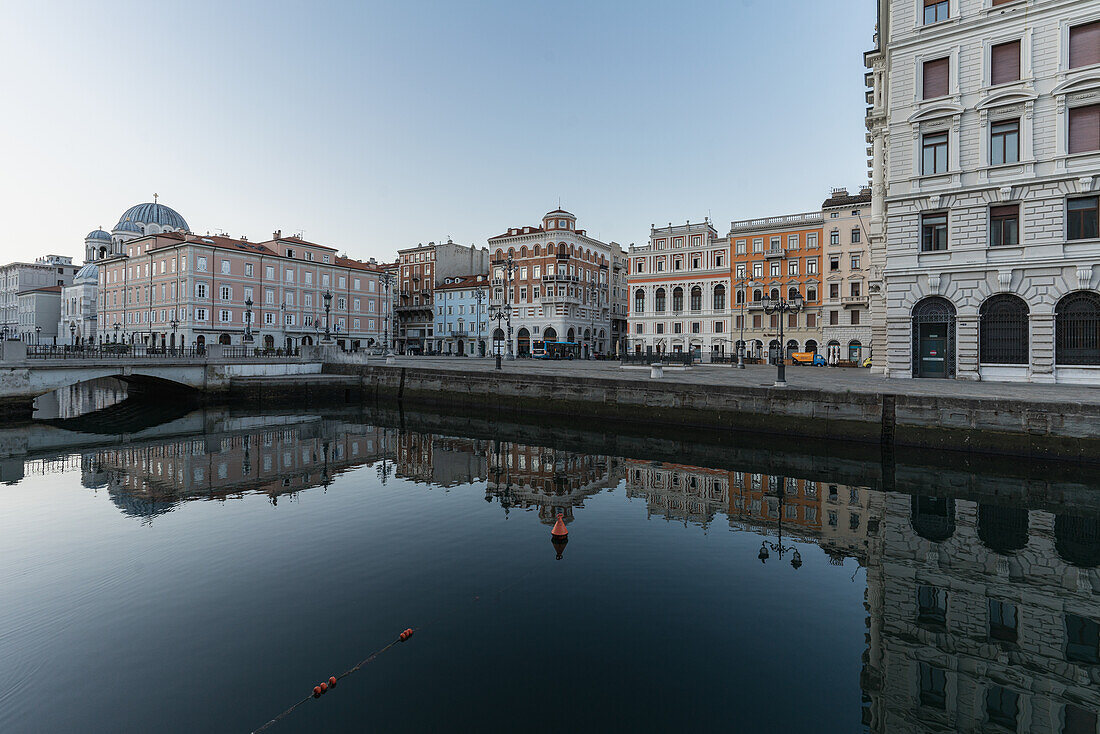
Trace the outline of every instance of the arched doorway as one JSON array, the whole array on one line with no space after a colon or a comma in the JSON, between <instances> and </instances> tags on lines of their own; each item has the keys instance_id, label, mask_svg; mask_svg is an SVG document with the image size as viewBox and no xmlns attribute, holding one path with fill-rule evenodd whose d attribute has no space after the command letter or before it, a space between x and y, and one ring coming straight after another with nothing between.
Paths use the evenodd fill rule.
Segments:
<instances>
[{"instance_id":1,"label":"arched doorway","mask_svg":"<svg viewBox=\"0 0 1100 734\"><path fill-rule=\"evenodd\" d=\"M786 358L792 358L793 353L798 351L798 342L795 340L788 340L786 347Z\"/></svg>"},{"instance_id":2,"label":"arched doorway","mask_svg":"<svg viewBox=\"0 0 1100 734\"><path fill-rule=\"evenodd\" d=\"M1058 303L1055 310L1055 324L1056 338L1055 361L1057 365L1100 365L1100 295L1092 292L1080 291L1065 295Z\"/></svg>"},{"instance_id":3,"label":"arched doorway","mask_svg":"<svg viewBox=\"0 0 1100 734\"><path fill-rule=\"evenodd\" d=\"M521 327L517 333L517 356L522 357L529 357L531 354L531 339L529 330L525 327Z\"/></svg>"},{"instance_id":4,"label":"arched doorway","mask_svg":"<svg viewBox=\"0 0 1100 734\"><path fill-rule=\"evenodd\" d=\"M464 343L461 339L457 339L457 356L465 356L465 348Z\"/></svg>"},{"instance_id":5,"label":"arched doorway","mask_svg":"<svg viewBox=\"0 0 1100 734\"><path fill-rule=\"evenodd\" d=\"M1068 562L1078 567L1089 568L1100 566L1100 521L1093 517L1058 514L1055 518L1055 548L1059 555Z\"/></svg>"},{"instance_id":6,"label":"arched doorway","mask_svg":"<svg viewBox=\"0 0 1100 734\"><path fill-rule=\"evenodd\" d=\"M913 359L913 377L943 378L953 377L955 373L955 334L956 310L953 304L945 298L936 296L924 299L913 307L912 317Z\"/></svg>"},{"instance_id":7,"label":"arched doorway","mask_svg":"<svg viewBox=\"0 0 1100 734\"><path fill-rule=\"evenodd\" d=\"M493 333L493 347L494 355L504 355L505 351L505 335L503 330L499 328L496 328Z\"/></svg>"},{"instance_id":8,"label":"arched doorway","mask_svg":"<svg viewBox=\"0 0 1100 734\"><path fill-rule=\"evenodd\" d=\"M269 334L264 336L263 340L264 348L267 349L274 349L274 336Z\"/></svg>"},{"instance_id":9,"label":"arched doorway","mask_svg":"<svg viewBox=\"0 0 1100 734\"><path fill-rule=\"evenodd\" d=\"M1029 515L1026 509L984 504L978 504L978 534L981 541L989 548L999 554L1006 555L1024 548L1028 540Z\"/></svg>"},{"instance_id":10,"label":"arched doorway","mask_svg":"<svg viewBox=\"0 0 1100 734\"><path fill-rule=\"evenodd\" d=\"M1029 339L1028 335L1029 311L1027 304L1018 296L1010 294L999 294L986 299L982 304L979 311L979 362L986 364L1027 364L1029 360Z\"/></svg>"},{"instance_id":11,"label":"arched doorway","mask_svg":"<svg viewBox=\"0 0 1100 734\"><path fill-rule=\"evenodd\" d=\"M816 355L818 350L818 345L816 341L811 339L806 342L804 350L805 351Z\"/></svg>"},{"instance_id":12,"label":"arched doorway","mask_svg":"<svg viewBox=\"0 0 1100 734\"><path fill-rule=\"evenodd\" d=\"M199 335L196 339L196 345L200 350L204 348L206 340L204 335Z\"/></svg>"},{"instance_id":13,"label":"arched doorway","mask_svg":"<svg viewBox=\"0 0 1100 734\"><path fill-rule=\"evenodd\" d=\"M219 335L218 342L219 345L231 345L231 340L230 335L223 333Z\"/></svg>"},{"instance_id":14,"label":"arched doorway","mask_svg":"<svg viewBox=\"0 0 1100 734\"><path fill-rule=\"evenodd\" d=\"M303 346L313 346L313 341L312 337L308 336L303 336L301 342Z\"/></svg>"},{"instance_id":15,"label":"arched doorway","mask_svg":"<svg viewBox=\"0 0 1100 734\"><path fill-rule=\"evenodd\" d=\"M860 364L862 355L862 343L858 340L851 340L848 345L848 360L858 365Z\"/></svg>"},{"instance_id":16,"label":"arched doorway","mask_svg":"<svg viewBox=\"0 0 1100 734\"><path fill-rule=\"evenodd\" d=\"M543 331L543 337L544 341L549 342L557 341L557 335L556 330L552 327L546 327Z\"/></svg>"},{"instance_id":17,"label":"arched doorway","mask_svg":"<svg viewBox=\"0 0 1100 734\"><path fill-rule=\"evenodd\" d=\"M573 343L576 341L575 330L570 326L567 333L567 342Z\"/></svg>"},{"instance_id":18,"label":"arched doorway","mask_svg":"<svg viewBox=\"0 0 1100 734\"><path fill-rule=\"evenodd\" d=\"M781 344L777 339L773 339L769 342L768 349L768 364L777 364L781 353Z\"/></svg>"},{"instance_id":19,"label":"arched doorway","mask_svg":"<svg viewBox=\"0 0 1100 734\"><path fill-rule=\"evenodd\" d=\"M763 341L758 339L751 342L752 356L757 359L761 358L763 354Z\"/></svg>"}]
</instances>

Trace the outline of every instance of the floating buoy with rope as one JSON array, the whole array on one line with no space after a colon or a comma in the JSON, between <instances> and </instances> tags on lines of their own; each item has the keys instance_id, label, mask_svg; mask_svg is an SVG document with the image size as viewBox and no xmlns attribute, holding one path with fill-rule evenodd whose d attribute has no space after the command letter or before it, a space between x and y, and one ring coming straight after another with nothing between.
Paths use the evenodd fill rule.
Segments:
<instances>
[{"instance_id":1,"label":"floating buoy with rope","mask_svg":"<svg viewBox=\"0 0 1100 734\"><path fill-rule=\"evenodd\" d=\"M569 534L564 522L564 515L558 512L556 521L552 529L551 533L553 537L564 537Z\"/></svg>"}]
</instances>

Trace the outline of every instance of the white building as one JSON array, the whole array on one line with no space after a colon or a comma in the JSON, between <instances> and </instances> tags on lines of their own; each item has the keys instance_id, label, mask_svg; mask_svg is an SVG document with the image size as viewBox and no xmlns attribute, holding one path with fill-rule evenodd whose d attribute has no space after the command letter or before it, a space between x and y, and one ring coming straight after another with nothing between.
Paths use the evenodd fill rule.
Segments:
<instances>
[{"instance_id":1,"label":"white building","mask_svg":"<svg viewBox=\"0 0 1100 734\"><path fill-rule=\"evenodd\" d=\"M98 266L89 260L75 275L71 284L62 288L60 306L60 322L56 328L60 344L82 344L96 339L98 279Z\"/></svg>"},{"instance_id":2,"label":"white building","mask_svg":"<svg viewBox=\"0 0 1100 734\"><path fill-rule=\"evenodd\" d=\"M47 255L36 259L34 263L20 262L11 263L0 267L0 331L13 339L23 332L24 321L21 321L18 294L49 286L64 286L70 284L78 268L72 264L72 258L58 255ZM40 324L40 319L33 319L36 325ZM50 329L55 328L56 322Z\"/></svg>"},{"instance_id":3,"label":"white building","mask_svg":"<svg viewBox=\"0 0 1100 734\"><path fill-rule=\"evenodd\" d=\"M701 222L657 228L652 225L649 245L639 247L631 246L628 253L629 263L628 288L630 292L629 351L637 354L693 352L699 358L734 352L734 344L730 339L731 328L729 302L731 271L728 238L720 238L708 218Z\"/></svg>"},{"instance_id":4,"label":"white building","mask_svg":"<svg viewBox=\"0 0 1100 734\"><path fill-rule=\"evenodd\" d=\"M491 263L491 306L511 306L512 353L521 357L530 355L535 342L565 342L580 357L610 353L612 349L609 277L613 247L587 235L584 230L576 228L576 216L560 209L546 213L540 226L515 227L489 240ZM492 349L506 351L506 324L491 320ZM513 265L512 273L507 273L509 260Z\"/></svg>"},{"instance_id":5,"label":"white building","mask_svg":"<svg viewBox=\"0 0 1100 734\"><path fill-rule=\"evenodd\" d=\"M830 363L836 360L861 364L864 358L871 356L872 330L870 319L851 318L853 310L865 311L869 305L869 297L867 273L870 267L867 227L871 212L871 194L869 189L862 190L851 196L846 189L835 189L822 205L825 264L822 312L822 337Z\"/></svg>"},{"instance_id":6,"label":"white building","mask_svg":"<svg viewBox=\"0 0 1100 734\"><path fill-rule=\"evenodd\" d=\"M62 285L51 285L20 292L17 296L18 322L18 338L26 344L44 344L53 345L57 342L62 290Z\"/></svg>"},{"instance_id":7,"label":"white building","mask_svg":"<svg viewBox=\"0 0 1100 734\"><path fill-rule=\"evenodd\" d=\"M956 377L967 379L1100 383L1100 103L1100 3L1059 0L880 0L878 48L866 57L871 68L868 121L873 157L873 262L882 266L886 319L875 329L886 350L876 345L875 358L892 377Z\"/></svg>"}]
</instances>

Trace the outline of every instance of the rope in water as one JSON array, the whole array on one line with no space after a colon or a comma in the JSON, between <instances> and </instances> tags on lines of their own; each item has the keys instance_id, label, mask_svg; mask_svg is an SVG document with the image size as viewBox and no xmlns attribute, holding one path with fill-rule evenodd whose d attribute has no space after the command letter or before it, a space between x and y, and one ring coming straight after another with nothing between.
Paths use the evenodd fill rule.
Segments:
<instances>
[{"instance_id":1,"label":"rope in water","mask_svg":"<svg viewBox=\"0 0 1100 734\"><path fill-rule=\"evenodd\" d=\"M409 639L415 633L411 627L400 633L399 637L373 653L352 667L337 676L332 676L327 681L315 686L311 694L300 700L272 719L253 731L253 734L259 734L290 714L295 710L313 698L318 698L330 689L334 687L338 681L358 671L365 665L373 661L380 655L396 645Z\"/></svg>"}]
</instances>

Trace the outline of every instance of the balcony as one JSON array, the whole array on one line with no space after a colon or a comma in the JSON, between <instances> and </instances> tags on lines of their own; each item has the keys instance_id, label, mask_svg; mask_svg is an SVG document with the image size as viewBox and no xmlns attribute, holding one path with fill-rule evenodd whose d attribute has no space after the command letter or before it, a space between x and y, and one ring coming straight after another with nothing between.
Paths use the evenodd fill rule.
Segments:
<instances>
[{"instance_id":1,"label":"balcony","mask_svg":"<svg viewBox=\"0 0 1100 734\"><path fill-rule=\"evenodd\" d=\"M866 306L868 303L868 295L857 295L855 296L846 296L842 298L842 302L845 307L852 306Z\"/></svg>"},{"instance_id":2,"label":"balcony","mask_svg":"<svg viewBox=\"0 0 1100 734\"><path fill-rule=\"evenodd\" d=\"M542 276L542 283L579 283L579 277L574 275L568 275L549 274Z\"/></svg>"},{"instance_id":3,"label":"balcony","mask_svg":"<svg viewBox=\"0 0 1100 734\"><path fill-rule=\"evenodd\" d=\"M407 313L419 311L424 311L431 312L432 308L431 304L405 304L401 305L396 305L393 310L397 313Z\"/></svg>"},{"instance_id":4,"label":"balcony","mask_svg":"<svg viewBox=\"0 0 1100 734\"><path fill-rule=\"evenodd\" d=\"M768 249L765 253L766 258L770 259L786 257L788 252L786 248L781 247L779 248L774 248Z\"/></svg>"}]
</instances>

